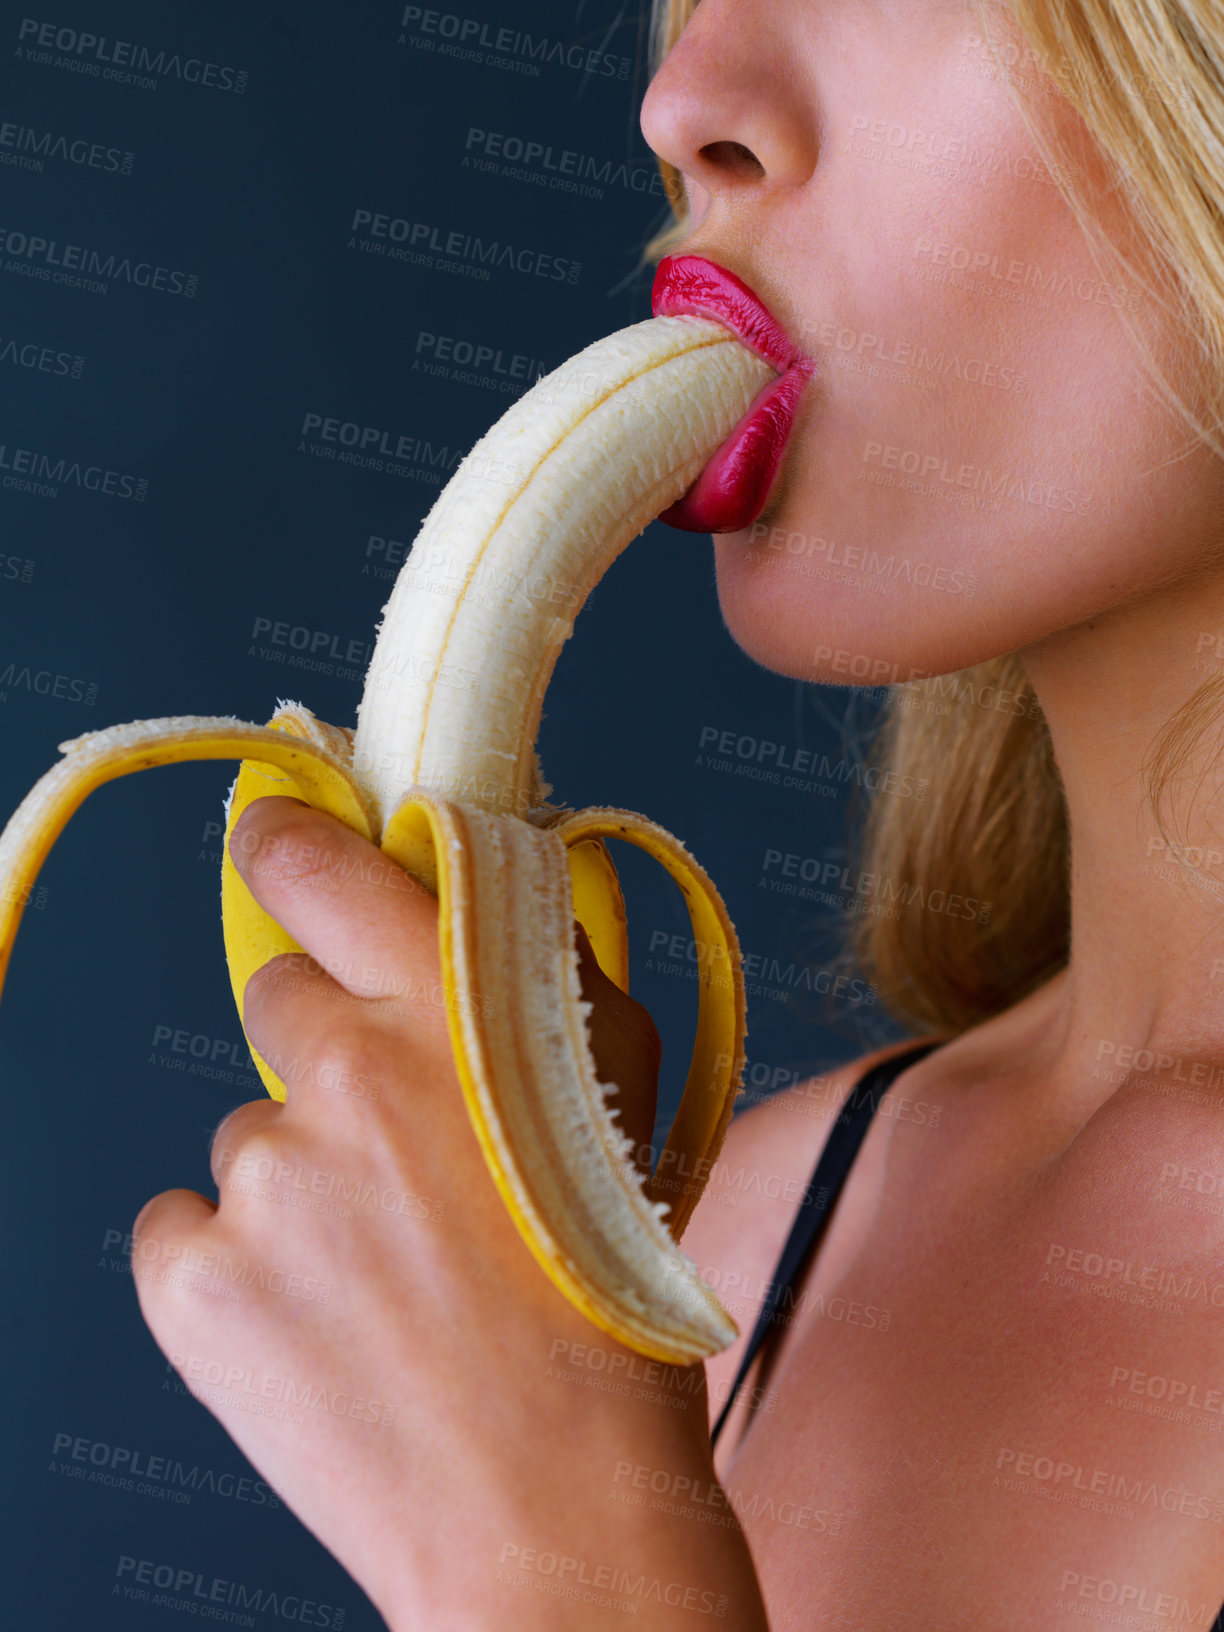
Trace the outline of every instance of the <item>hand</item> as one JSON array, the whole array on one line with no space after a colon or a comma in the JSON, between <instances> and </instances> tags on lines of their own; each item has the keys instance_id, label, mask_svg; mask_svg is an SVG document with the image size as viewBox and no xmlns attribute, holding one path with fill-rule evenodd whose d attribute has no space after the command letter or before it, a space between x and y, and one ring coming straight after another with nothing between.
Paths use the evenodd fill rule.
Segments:
<instances>
[{"instance_id":1,"label":"hand","mask_svg":"<svg viewBox=\"0 0 1224 1632\"><path fill-rule=\"evenodd\" d=\"M720 1526L627 1503L632 1471L645 1466L708 1489L713 1483L703 1369L651 1364L589 1324L552 1285L522 1242L484 1164L454 1070L438 961L436 899L359 835L297 800L267 796L251 803L231 834L230 853L256 899L306 951L269 961L246 984L243 1018L250 1041L287 1084L288 1100L242 1104L219 1127L211 1156L219 1203L182 1189L154 1197L134 1224L139 1306L160 1348L264 1476L366 1590L392 1627L594 1627L623 1625L627 1604L648 1627L692 1626L694 1608L755 1630L766 1626L747 1546L729 1508ZM650 1144L659 1043L650 1017L602 976L579 935L597 1064L622 1086L622 1123L638 1145ZM611 1375L643 1380L621 1393L602 1387ZM577 1362L602 1351L608 1359L597 1371Z\"/></svg>"}]
</instances>

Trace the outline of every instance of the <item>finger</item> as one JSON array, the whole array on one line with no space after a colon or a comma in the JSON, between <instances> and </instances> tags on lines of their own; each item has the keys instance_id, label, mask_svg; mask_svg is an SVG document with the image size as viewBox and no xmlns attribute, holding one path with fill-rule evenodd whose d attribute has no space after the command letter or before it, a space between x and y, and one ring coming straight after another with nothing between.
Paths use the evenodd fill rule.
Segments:
<instances>
[{"instance_id":1,"label":"finger","mask_svg":"<svg viewBox=\"0 0 1224 1632\"><path fill-rule=\"evenodd\" d=\"M438 978L437 898L371 843L334 818L295 799L277 795L253 799L235 825L228 844L232 861L257 902L348 992L362 998L395 1000L415 978Z\"/></svg>"},{"instance_id":2,"label":"finger","mask_svg":"<svg viewBox=\"0 0 1224 1632\"><path fill-rule=\"evenodd\" d=\"M164 1191L150 1199L141 1210L132 1228L133 1253L143 1256L142 1247L149 1242L177 1239L211 1219L216 1211L216 1204L194 1191L181 1188Z\"/></svg>"},{"instance_id":3,"label":"finger","mask_svg":"<svg viewBox=\"0 0 1224 1632\"><path fill-rule=\"evenodd\" d=\"M396 1086L416 1060L429 1060L429 1071L420 1074L432 1078L452 1059L446 1015L446 997L441 978L404 981L404 1002L375 1003L356 998L306 956L287 953L264 964L248 981L243 994L243 1023L248 1039L286 1087L288 1107L300 1104L350 1105L357 1111L375 1101L390 1102Z\"/></svg>"},{"instance_id":4,"label":"finger","mask_svg":"<svg viewBox=\"0 0 1224 1632\"><path fill-rule=\"evenodd\" d=\"M242 1147L252 1135L264 1130L273 1131L276 1123L283 1113L283 1105L269 1098L240 1105L223 1118L214 1135L210 1151L210 1169L219 1193L223 1191L236 1174L240 1175Z\"/></svg>"},{"instance_id":5,"label":"finger","mask_svg":"<svg viewBox=\"0 0 1224 1632\"><path fill-rule=\"evenodd\" d=\"M153 1288L180 1285L200 1257L201 1233L216 1215L217 1205L195 1191L184 1189L172 1189L152 1197L141 1210L132 1228L132 1271L142 1309L146 1309L146 1298L156 1295Z\"/></svg>"}]
</instances>

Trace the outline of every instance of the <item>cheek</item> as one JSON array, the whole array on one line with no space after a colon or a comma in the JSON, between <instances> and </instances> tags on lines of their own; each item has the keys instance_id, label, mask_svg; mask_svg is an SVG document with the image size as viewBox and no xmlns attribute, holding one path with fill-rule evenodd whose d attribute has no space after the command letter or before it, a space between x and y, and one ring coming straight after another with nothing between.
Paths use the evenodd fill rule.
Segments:
<instances>
[{"instance_id":1,"label":"cheek","mask_svg":"<svg viewBox=\"0 0 1224 1632\"><path fill-rule=\"evenodd\" d=\"M1049 180L1018 115L995 96L985 103L962 92L960 102L920 102L901 120L880 120L849 139L828 174L827 219L836 222L818 276L820 311L805 321L819 367L813 432L837 443L839 461L922 479L948 467L1005 472L1066 484L1085 436L1084 403L1108 400L1130 368L1117 318L1069 207Z\"/></svg>"},{"instance_id":2,"label":"cheek","mask_svg":"<svg viewBox=\"0 0 1224 1632\"><path fill-rule=\"evenodd\" d=\"M818 362L780 479L755 533L727 538L716 548L723 613L733 634L760 661L815 679L827 672L826 646L929 673L968 665L1097 610L1117 574L1119 545L1103 538L1150 453L1153 421L1117 311L1118 290L1103 281L1079 229L1018 116L1004 100L951 84L903 103L904 118L841 119L809 217L814 222L784 275L802 299L801 342Z\"/></svg>"}]
</instances>

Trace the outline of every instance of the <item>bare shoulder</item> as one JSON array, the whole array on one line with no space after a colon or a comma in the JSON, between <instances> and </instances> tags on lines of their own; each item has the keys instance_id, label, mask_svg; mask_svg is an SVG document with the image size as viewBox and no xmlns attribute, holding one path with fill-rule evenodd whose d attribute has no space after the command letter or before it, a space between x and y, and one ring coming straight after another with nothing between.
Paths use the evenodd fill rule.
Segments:
<instances>
[{"instance_id":1,"label":"bare shoulder","mask_svg":"<svg viewBox=\"0 0 1224 1632\"><path fill-rule=\"evenodd\" d=\"M1093 1114L1063 1152L1056 1168L1057 1191L1068 1226L1046 1254L1066 1284L1176 1313L1202 1316L1201 1331L1217 1362L1224 1350L1217 1317L1224 1301L1224 1085L1199 1086L1186 1068L1131 1079ZM1201 1323L1180 1319L1173 1324L1184 1338Z\"/></svg>"},{"instance_id":2,"label":"bare shoulder","mask_svg":"<svg viewBox=\"0 0 1224 1632\"><path fill-rule=\"evenodd\" d=\"M700 1266L704 1283L716 1293L740 1329L736 1343L706 1363L712 1410L715 1416L727 1396L810 1176L835 1120L855 1083L871 1068L913 1044L910 1040L883 1047L778 1093L736 1115L682 1241L683 1250Z\"/></svg>"}]
</instances>

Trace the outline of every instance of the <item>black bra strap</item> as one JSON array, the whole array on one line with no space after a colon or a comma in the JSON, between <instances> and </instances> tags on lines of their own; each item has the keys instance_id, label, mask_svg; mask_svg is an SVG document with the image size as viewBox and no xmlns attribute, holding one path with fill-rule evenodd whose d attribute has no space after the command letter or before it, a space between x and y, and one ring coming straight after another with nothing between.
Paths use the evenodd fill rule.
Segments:
<instances>
[{"instance_id":1,"label":"black bra strap","mask_svg":"<svg viewBox=\"0 0 1224 1632\"><path fill-rule=\"evenodd\" d=\"M766 1336L779 1317L785 1297L800 1276L846 1178L884 1092L900 1072L941 1045L938 1041L921 1043L878 1064L859 1079L836 1118L801 1203L731 1391L711 1433L711 1445L716 1444L732 1406Z\"/></svg>"}]
</instances>

